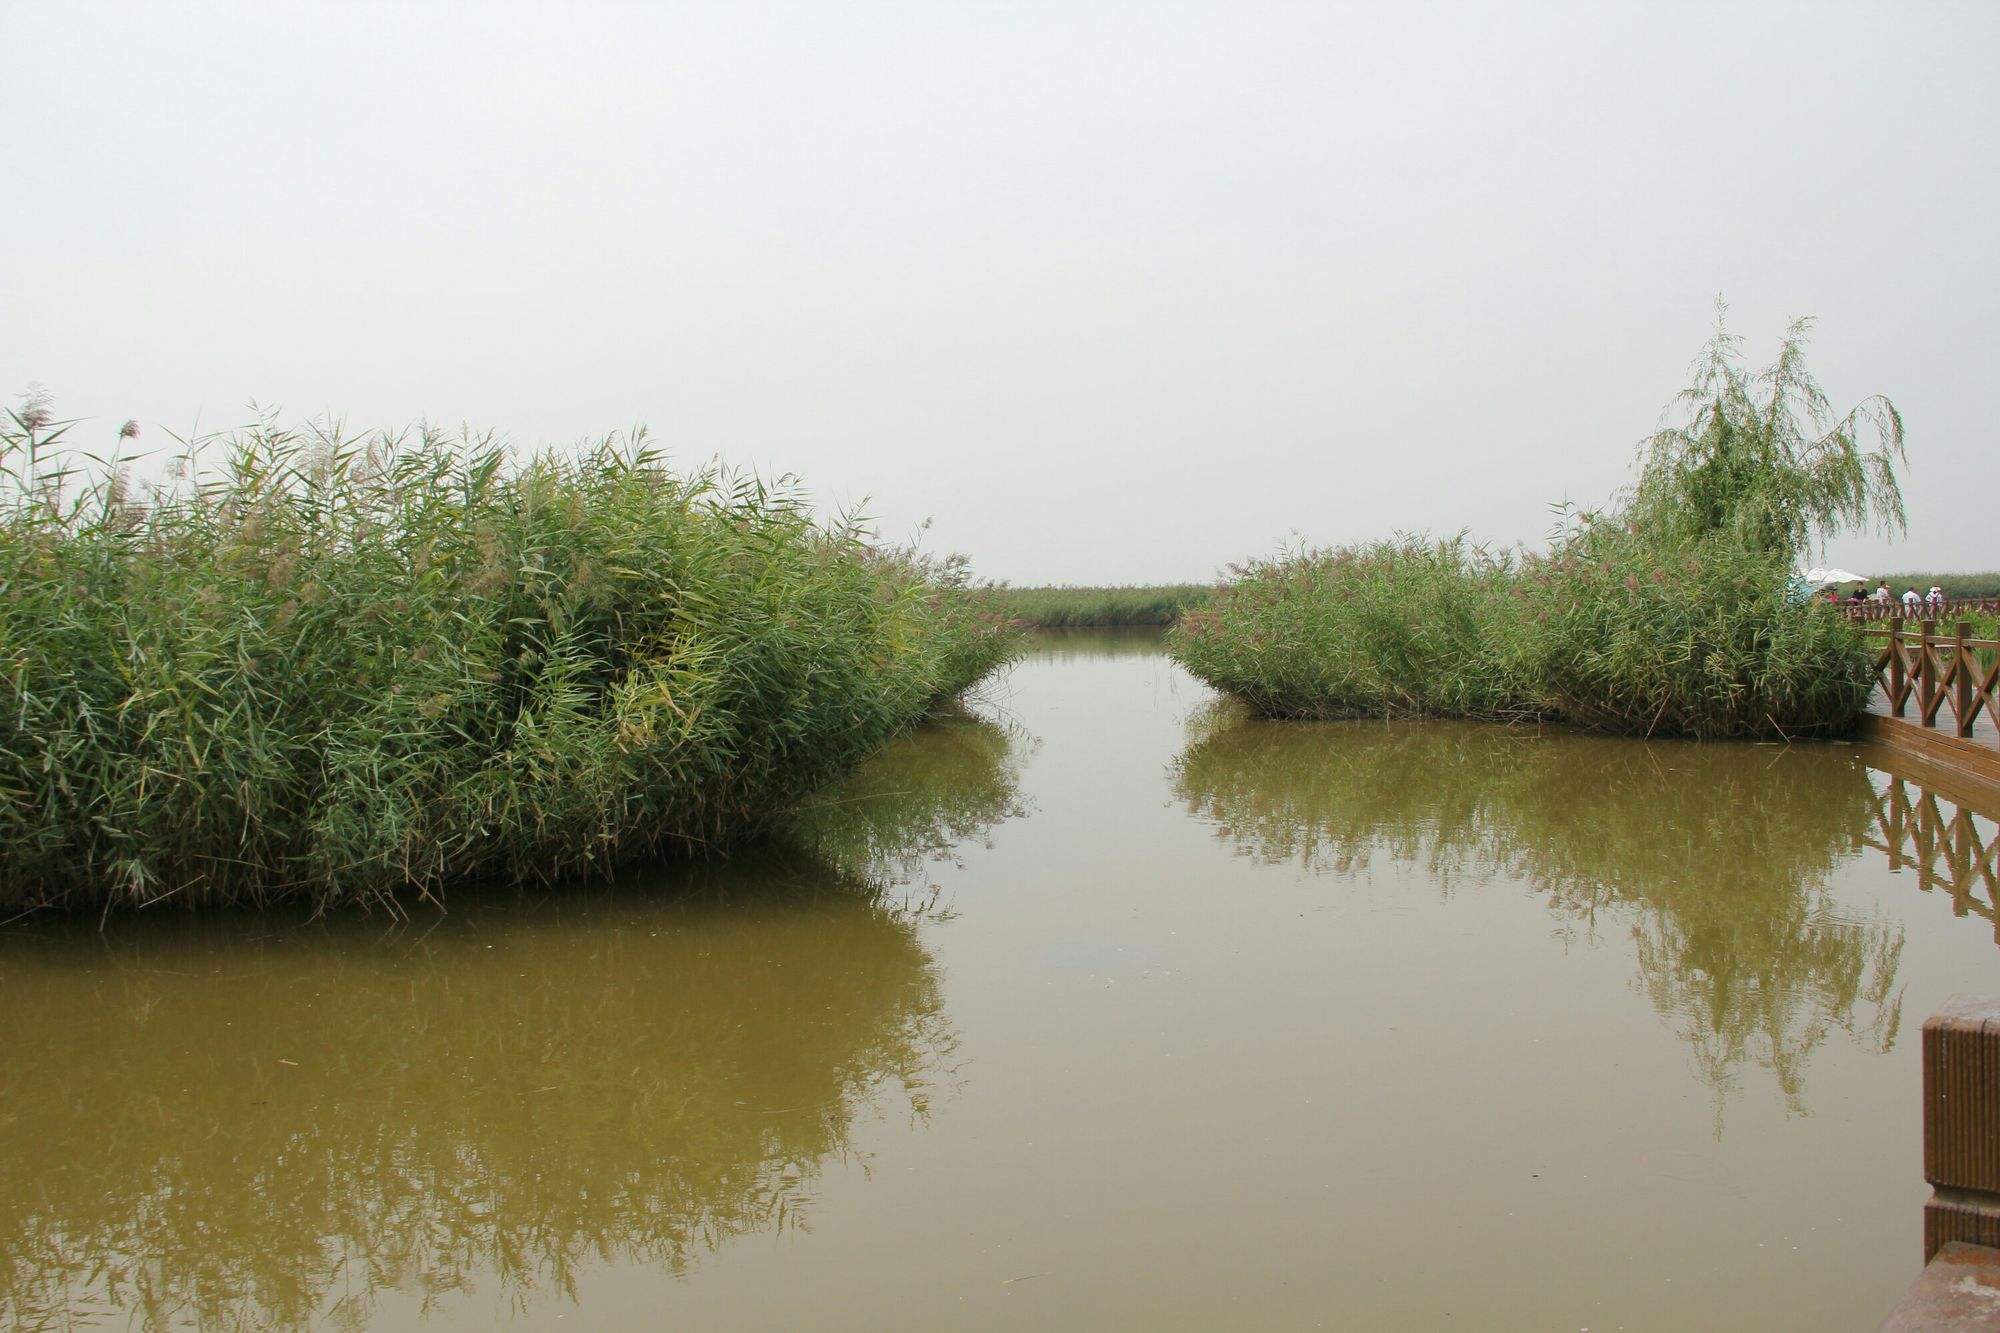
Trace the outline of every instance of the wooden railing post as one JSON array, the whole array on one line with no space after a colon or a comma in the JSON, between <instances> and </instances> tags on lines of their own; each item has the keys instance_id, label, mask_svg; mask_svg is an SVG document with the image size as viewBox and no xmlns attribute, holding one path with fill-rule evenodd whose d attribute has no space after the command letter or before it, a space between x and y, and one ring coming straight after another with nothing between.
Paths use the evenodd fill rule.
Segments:
<instances>
[{"instance_id":1,"label":"wooden railing post","mask_svg":"<svg viewBox=\"0 0 2000 1333\"><path fill-rule=\"evenodd\" d=\"M1960 1241L1986 1246L2000 1246L2000 997L1956 995L1924 1022L1922 1037L1923 1139L1925 1178L1935 1188L1924 1213L1924 1255L1926 1264L1947 1242Z\"/></svg>"},{"instance_id":2,"label":"wooden railing post","mask_svg":"<svg viewBox=\"0 0 2000 1333\"><path fill-rule=\"evenodd\" d=\"M1994 1328L1996 1308L2000 1308L2000 1168L2000 996L1954 995L1924 1022L1922 1033L1923 1172L1934 1190L1923 1211L1923 1271L1880 1327L1881 1333L1927 1333Z\"/></svg>"},{"instance_id":3,"label":"wooden railing post","mask_svg":"<svg viewBox=\"0 0 2000 1333\"><path fill-rule=\"evenodd\" d=\"M1973 733L1972 678L1970 657L1967 642L1971 627L1969 622L1959 620L1956 624L1953 645L1953 704L1956 722L1956 735L1969 738Z\"/></svg>"},{"instance_id":4,"label":"wooden railing post","mask_svg":"<svg viewBox=\"0 0 2000 1333\"><path fill-rule=\"evenodd\" d=\"M1906 662L1904 657L1902 635L1902 622L1900 617L1890 617L1889 624L1890 657L1889 662L1889 694L1892 713L1898 717L1904 716L1907 695L1906 678Z\"/></svg>"},{"instance_id":5,"label":"wooden railing post","mask_svg":"<svg viewBox=\"0 0 2000 1333\"><path fill-rule=\"evenodd\" d=\"M1932 624L1926 620L1919 620L1919 633L1916 685L1921 725L1928 727L1935 727L1936 706L1934 702L1937 685L1933 661Z\"/></svg>"}]
</instances>

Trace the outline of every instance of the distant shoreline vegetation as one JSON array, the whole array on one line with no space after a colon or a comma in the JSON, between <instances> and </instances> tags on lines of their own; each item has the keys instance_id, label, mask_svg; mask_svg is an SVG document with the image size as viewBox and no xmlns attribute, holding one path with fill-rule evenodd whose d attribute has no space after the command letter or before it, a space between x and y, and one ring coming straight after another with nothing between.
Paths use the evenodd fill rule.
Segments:
<instances>
[{"instance_id":1,"label":"distant shoreline vegetation","mask_svg":"<svg viewBox=\"0 0 2000 1333\"><path fill-rule=\"evenodd\" d=\"M1841 531L1868 526L1899 533L1906 524L1895 466L1905 460L1902 420L1894 405L1879 395L1837 414L1803 365L1807 320L1794 323L1769 369L1750 374L1718 311L1718 325L1678 400L1679 420L1646 440L1636 486L1601 511L1566 513L1564 528L1546 555L1494 551L1466 538L1413 535L1336 549L1304 550L1243 565L1203 610L1185 616L1169 635L1170 652L1194 674L1267 716L1313 718L1422 714L1495 719L1548 719L1605 732L1721 738L1831 737L1852 733L1873 686L1873 671L1854 628L1821 598L1800 596L1792 581L1802 557Z\"/></svg>"},{"instance_id":2,"label":"distant shoreline vegetation","mask_svg":"<svg viewBox=\"0 0 2000 1333\"><path fill-rule=\"evenodd\" d=\"M1073 585L1001 586L993 590L998 608L1019 627L1027 629L1098 628L1169 628L1188 614L1207 609L1220 584L1163 584L1159 585ZM1864 580L1869 589L1884 582L1897 594L1912 586L1923 592L1936 585L1950 598L2000 598L2000 570L1963 573L1933 572L1880 574Z\"/></svg>"},{"instance_id":3,"label":"distant shoreline vegetation","mask_svg":"<svg viewBox=\"0 0 2000 1333\"><path fill-rule=\"evenodd\" d=\"M176 479L142 493L71 443L43 400L31 398L0 423L0 905L16 908L306 901L318 906L436 896L467 882L598 878L638 859L717 848L754 833L1013 655L1017 635L962 562L877 545L856 527L816 523L797 491L713 470L675 472L640 433L518 459L487 437L283 427L268 419L183 457Z\"/></svg>"},{"instance_id":4,"label":"distant shoreline vegetation","mask_svg":"<svg viewBox=\"0 0 2000 1333\"><path fill-rule=\"evenodd\" d=\"M993 590L996 605L1009 619L1022 629L1109 628L1170 628L1188 615L1208 608L1220 584L1163 584L1159 585L1075 585L1001 586ZM1884 582L1897 594L1912 586L1923 592L1936 585L1950 598L2000 597L2000 570L1964 573L1893 573L1872 576L1864 582L1869 589Z\"/></svg>"},{"instance_id":5,"label":"distant shoreline vegetation","mask_svg":"<svg viewBox=\"0 0 2000 1333\"><path fill-rule=\"evenodd\" d=\"M1871 588L1878 584L1886 584L1896 595L1913 586L1921 594L1936 585L1950 598L1985 598L2000 597L2000 570L1969 573L1903 572L1874 575L1864 582Z\"/></svg>"},{"instance_id":6,"label":"distant shoreline vegetation","mask_svg":"<svg viewBox=\"0 0 2000 1333\"><path fill-rule=\"evenodd\" d=\"M1001 587L998 591L998 604L1013 621L1028 628L1082 628L1167 627L1177 622L1187 611L1205 606L1214 591L1212 585L1202 584Z\"/></svg>"}]
</instances>

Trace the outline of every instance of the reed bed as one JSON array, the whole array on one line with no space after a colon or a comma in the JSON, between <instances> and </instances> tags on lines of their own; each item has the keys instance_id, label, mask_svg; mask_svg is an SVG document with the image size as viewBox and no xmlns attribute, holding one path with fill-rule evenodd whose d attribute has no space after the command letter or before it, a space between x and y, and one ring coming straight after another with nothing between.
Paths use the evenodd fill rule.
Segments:
<instances>
[{"instance_id":1,"label":"reed bed","mask_svg":"<svg viewBox=\"0 0 2000 1333\"><path fill-rule=\"evenodd\" d=\"M1203 612L1192 614L1170 634L1170 651L1196 675L1267 716L1304 718L1427 715L1510 721L1558 720L1589 729L1630 734L1771 739L1838 736L1852 732L1873 683L1856 629L1833 607L1792 597L1784 568L1722 534L1691 542L1663 542L1636 529L1598 525L1575 534L1549 556L1510 558L1481 551L1463 540L1406 539L1363 547L1304 552L1244 567Z\"/></svg>"},{"instance_id":2,"label":"reed bed","mask_svg":"<svg viewBox=\"0 0 2000 1333\"><path fill-rule=\"evenodd\" d=\"M117 472L94 471L33 402L0 437L0 903L27 906L392 901L473 880L532 882L601 875L635 859L720 847L755 830L1008 658L1014 637L962 565L874 547L856 528L816 524L797 492L711 470L674 472L639 433L518 460L488 438L281 428L271 419L184 457L177 478L138 498Z\"/></svg>"},{"instance_id":3,"label":"reed bed","mask_svg":"<svg viewBox=\"0 0 2000 1333\"><path fill-rule=\"evenodd\" d=\"M1827 603L1799 596L1790 575L1802 555L1838 531L1872 522L1897 531L1904 519L1894 465L1903 458L1902 422L1893 405L1877 397L1837 416L1803 367L1804 322L1794 325L1772 367L1753 377L1740 366L1735 339L1719 326L1681 399L1687 419L1650 437L1636 486L1602 513L1573 515L1544 556L1493 555L1465 540L1418 538L1293 554L1240 567L1204 610L1188 615L1170 634L1170 649L1192 672L1269 716L1322 718L1417 713L1495 719L1546 718L1621 733L1756 738L1841 735L1854 729L1872 686L1872 671L1853 626Z\"/></svg>"},{"instance_id":4,"label":"reed bed","mask_svg":"<svg viewBox=\"0 0 2000 1333\"><path fill-rule=\"evenodd\" d=\"M1512 649L1503 636L1512 627L1506 595L1513 567L1507 557L1490 554L1461 537L1441 540L1407 537L1355 547L1304 551L1239 567L1204 609L1189 614L1171 636L1171 651L1197 675L1267 716L1309 718L1412 715L1499 716L1535 711L1516 676Z\"/></svg>"},{"instance_id":5,"label":"reed bed","mask_svg":"<svg viewBox=\"0 0 2000 1333\"><path fill-rule=\"evenodd\" d=\"M1571 538L1553 557L1530 563L1520 587L1521 673L1541 708L1576 725L1611 732L1745 739L1832 738L1852 733L1873 687L1874 675L1855 626L1822 600L1798 600L1789 586L1787 565L1773 565L1769 555L1720 532L1692 541L1667 541L1636 527L1605 524Z\"/></svg>"}]
</instances>

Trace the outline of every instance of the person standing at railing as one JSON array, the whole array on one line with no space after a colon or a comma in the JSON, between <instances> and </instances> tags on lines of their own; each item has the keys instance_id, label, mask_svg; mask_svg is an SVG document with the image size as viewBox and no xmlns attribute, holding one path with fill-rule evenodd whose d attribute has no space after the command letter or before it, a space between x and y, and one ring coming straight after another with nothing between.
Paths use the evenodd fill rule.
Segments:
<instances>
[{"instance_id":1,"label":"person standing at railing","mask_svg":"<svg viewBox=\"0 0 2000 1333\"><path fill-rule=\"evenodd\" d=\"M1901 599L1906 612L1916 614L1921 611L1923 599L1914 587L1907 588Z\"/></svg>"},{"instance_id":2,"label":"person standing at railing","mask_svg":"<svg viewBox=\"0 0 2000 1333\"><path fill-rule=\"evenodd\" d=\"M1933 610L1942 610L1947 599L1940 585L1932 585L1925 597L1926 604Z\"/></svg>"},{"instance_id":3,"label":"person standing at railing","mask_svg":"<svg viewBox=\"0 0 2000 1333\"><path fill-rule=\"evenodd\" d=\"M1873 600L1885 605L1893 601L1892 596L1886 583L1880 583L1873 593Z\"/></svg>"}]
</instances>

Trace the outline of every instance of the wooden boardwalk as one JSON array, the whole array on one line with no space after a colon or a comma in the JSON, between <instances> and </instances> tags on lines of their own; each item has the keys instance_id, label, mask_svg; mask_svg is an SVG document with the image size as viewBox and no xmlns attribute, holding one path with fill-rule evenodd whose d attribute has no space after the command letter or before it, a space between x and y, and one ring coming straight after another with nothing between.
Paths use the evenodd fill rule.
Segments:
<instances>
[{"instance_id":1,"label":"wooden boardwalk","mask_svg":"<svg viewBox=\"0 0 2000 1333\"><path fill-rule=\"evenodd\" d=\"M2000 726L1996 725L2000 696L2000 641L1972 637L1963 625L1945 626L1926 623L1913 628L1894 618L1880 628L1863 631L1874 652L1877 681L1862 728L1862 739L1901 754L1924 770L1911 776L1941 790L1953 790L1988 807L2000 793Z\"/></svg>"},{"instance_id":2,"label":"wooden boardwalk","mask_svg":"<svg viewBox=\"0 0 2000 1333\"><path fill-rule=\"evenodd\" d=\"M2000 729L1985 709L1981 709L1973 721L1973 739L2000 751ZM1868 703L1868 713L1886 717L1893 716L1894 712L1884 686L1879 681ZM1948 736L1956 732L1949 716L1939 719L1937 730ZM1905 719L1916 725L1916 709L1913 702L1905 708Z\"/></svg>"},{"instance_id":3,"label":"wooden boardwalk","mask_svg":"<svg viewBox=\"0 0 2000 1333\"><path fill-rule=\"evenodd\" d=\"M1990 729L1964 739L1937 728L1926 728L1908 718L1896 718L1883 709L1872 708L1863 718L1859 736L1868 748L1870 765L1906 777L1984 811L2000 812L2000 738Z\"/></svg>"}]
</instances>

